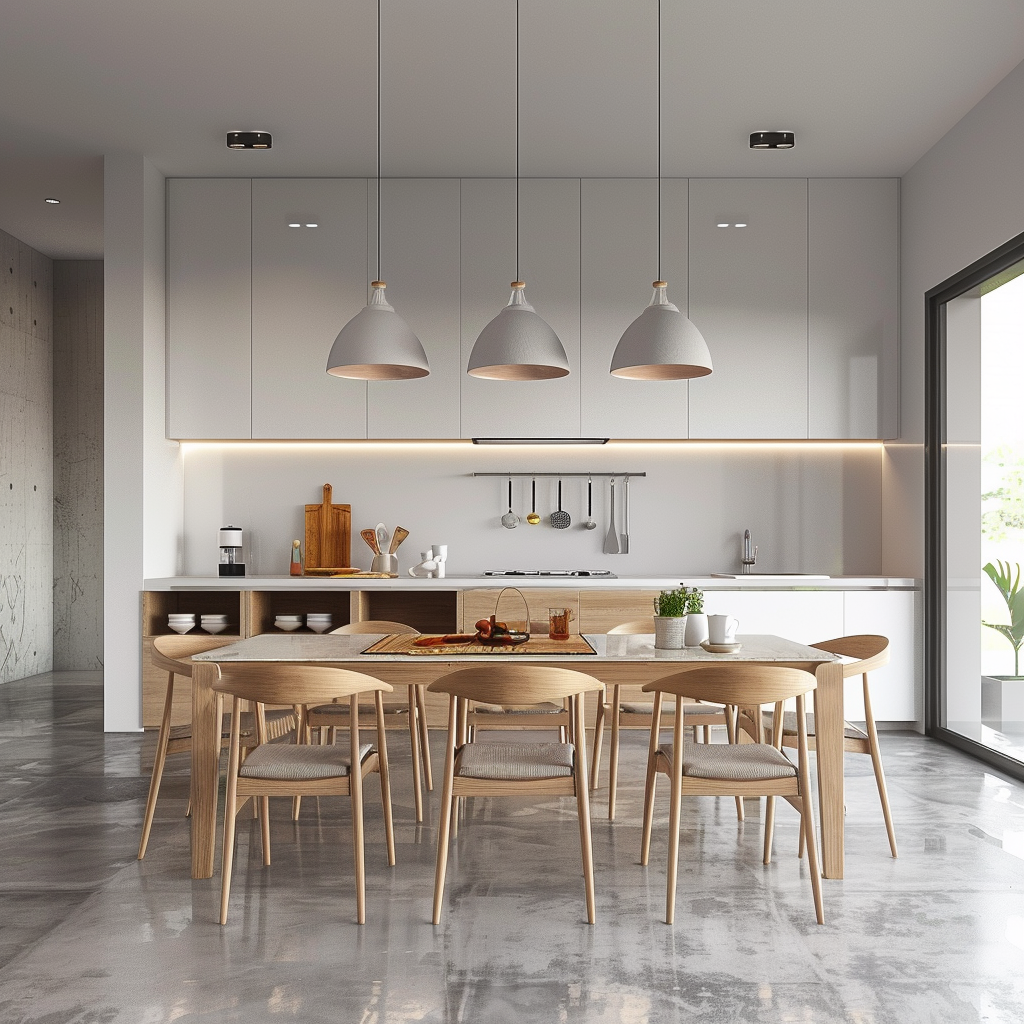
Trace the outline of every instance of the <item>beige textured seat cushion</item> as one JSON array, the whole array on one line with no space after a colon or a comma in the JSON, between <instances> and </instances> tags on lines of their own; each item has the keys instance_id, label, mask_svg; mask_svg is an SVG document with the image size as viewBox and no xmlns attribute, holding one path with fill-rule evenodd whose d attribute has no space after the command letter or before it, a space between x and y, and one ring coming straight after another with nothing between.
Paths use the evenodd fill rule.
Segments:
<instances>
[{"instance_id":1,"label":"beige textured seat cushion","mask_svg":"<svg viewBox=\"0 0 1024 1024\"><path fill-rule=\"evenodd\" d=\"M572 775L574 759L574 748L572 744L552 743L473 742L463 746L458 755L455 774L460 777L514 781L545 778L568 777Z\"/></svg>"},{"instance_id":2,"label":"beige textured seat cushion","mask_svg":"<svg viewBox=\"0 0 1024 1024\"><path fill-rule=\"evenodd\" d=\"M784 735L798 735L796 712L785 711L783 721L783 729ZM844 722L844 738L851 739L867 740L868 736L866 732L849 722ZM809 712L806 716L807 726L807 735L811 737L815 736L814 714ZM766 712L764 718L766 728L772 728L773 712Z\"/></svg>"},{"instance_id":3,"label":"beige textured seat cushion","mask_svg":"<svg viewBox=\"0 0 1024 1024\"><path fill-rule=\"evenodd\" d=\"M308 715L313 716L335 717L348 719L350 712L349 703L332 703L309 708ZM396 704L385 704L383 709L385 714L408 714L408 706ZM375 715L375 706L359 704L359 715L369 717Z\"/></svg>"},{"instance_id":4,"label":"beige textured seat cushion","mask_svg":"<svg viewBox=\"0 0 1024 1024\"><path fill-rule=\"evenodd\" d=\"M687 777L733 781L764 781L795 777L798 770L785 754L766 744L695 744L688 741L684 744L683 759L683 775ZM658 750L671 761L673 754L673 745L669 743L661 746Z\"/></svg>"},{"instance_id":5,"label":"beige textured seat cushion","mask_svg":"<svg viewBox=\"0 0 1024 1024\"><path fill-rule=\"evenodd\" d=\"M343 777L350 774L350 761L347 748L336 746L319 746L284 744L264 744L252 750L240 768L239 777L250 778L300 781ZM365 744L360 746L360 764L373 749L372 744Z\"/></svg>"},{"instance_id":6,"label":"beige textured seat cushion","mask_svg":"<svg viewBox=\"0 0 1024 1024\"><path fill-rule=\"evenodd\" d=\"M724 709L721 705L709 704L699 704L686 702L684 706L684 717L688 718L706 715L724 715ZM651 716L653 708L651 703L620 702L620 713ZM663 701L662 710L664 714L675 714L675 701Z\"/></svg>"},{"instance_id":7,"label":"beige textured seat cushion","mask_svg":"<svg viewBox=\"0 0 1024 1024\"><path fill-rule=\"evenodd\" d=\"M546 714L559 714L565 709L560 705L549 702L545 702L536 705L520 706L505 706L494 704L475 703L472 709L475 713L500 715L505 714L509 715Z\"/></svg>"}]
</instances>

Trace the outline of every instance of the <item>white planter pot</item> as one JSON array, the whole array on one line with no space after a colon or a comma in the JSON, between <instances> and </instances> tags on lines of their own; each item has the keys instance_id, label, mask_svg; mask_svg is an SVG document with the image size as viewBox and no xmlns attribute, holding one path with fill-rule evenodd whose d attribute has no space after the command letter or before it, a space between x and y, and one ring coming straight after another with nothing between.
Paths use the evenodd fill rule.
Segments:
<instances>
[{"instance_id":1,"label":"white planter pot","mask_svg":"<svg viewBox=\"0 0 1024 1024\"><path fill-rule=\"evenodd\" d=\"M681 649L684 645L684 638L687 616L673 617L654 616L655 630L655 649Z\"/></svg>"},{"instance_id":2,"label":"white planter pot","mask_svg":"<svg viewBox=\"0 0 1024 1024\"><path fill-rule=\"evenodd\" d=\"M686 617L685 637L684 641L685 647L696 647L708 639L708 622L706 613L689 613Z\"/></svg>"}]
</instances>

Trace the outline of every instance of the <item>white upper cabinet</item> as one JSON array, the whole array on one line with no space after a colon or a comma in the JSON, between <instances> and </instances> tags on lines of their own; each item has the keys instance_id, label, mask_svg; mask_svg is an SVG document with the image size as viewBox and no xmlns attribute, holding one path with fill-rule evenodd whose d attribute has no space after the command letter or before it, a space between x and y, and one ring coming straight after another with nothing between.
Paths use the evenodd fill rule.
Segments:
<instances>
[{"instance_id":1,"label":"white upper cabinet","mask_svg":"<svg viewBox=\"0 0 1024 1024\"><path fill-rule=\"evenodd\" d=\"M168 436L177 439L246 439L251 437L250 349L251 345L251 183L249 179L169 179L167 183L167 222Z\"/></svg>"},{"instance_id":2,"label":"white upper cabinet","mask_svg":"<svg viewBox=\"0 0 1024 1024\"><path fill-rule=\"evenodd\" d=\"M363 179L254 179L252 186L252 437L267 439L367 438L367 384L326 374L326 367L331 345L341 328L366 305L368 291L367 264L367 182Z\"/></svg>"},{"instance_id":3,"label":"white upper cabinet","mask_svg":"<svg viewBox=\"0 0 1024 1024\"><path fill-rule=\"evenodd\" d=\"M580 182L576 179L534 179L520 181L520 256L518 268L528 301L557 334L568 356L570 375L559 379L523 382L498 381L471 377L465 371L474 344L481 330L508 301L516 269L516 182L512 179L463 179L461 206L461 437L580 437Z\"/></svg>"},{"instance_id":4,"label":"white upper cabinet","mask_svg":"<svg viewBox=\"0 0 1024 1024\"><path fill-rule=\"evenodd\" d=\"M707 341L714 367L712 375L691 382L689 396L691 438L807 438L807 179L691 179L689 211L689 316Z\"/></svg>"},{"instance_id":5,"label":"white upper cabinet","mask_svg":"<svg viewBox=\"0 0 1024 1024\"><path fill-rule=\"evenodd\" d=\"M658 182L650 179L586 179L582 180L581 284L581 343L582 435L617 438L687 438L687 381L634 381L612 376L608 371L617 343L628 325L643 312L652 297L652 284L658 273ZM687 305L687 180L662 181L662 271L669 284L669 299L685 312Z\"/></svg>"},{"instance_id":6,"label":"white upper cabinet","mask_svg":"<svg viewBox=\"0 0 1024 1024\"><path fill-rule=\"evenodd\" d=\"M897 432L898 342L898 181L894 179L811 179L808 183L808 308L809 436L813 438L892 438Z\"/></svg>"},{"instance_id":7,"label":"white upper cabinet","mask_svg":"<svg viewBox=\"0 0 1024 1024\"><path fill-rule=\"evenodd\" d=\"M460 435L460 227L460 182L456 179L395 179L382 182L381 273L387 284L387 298L421 341L429 361L430 375L413 380L369 383L368 436L372 438L405 439L433 439L456 438ZM370 182L371 258L375 249L375 181Z\"/></svg>"}]
</instances>

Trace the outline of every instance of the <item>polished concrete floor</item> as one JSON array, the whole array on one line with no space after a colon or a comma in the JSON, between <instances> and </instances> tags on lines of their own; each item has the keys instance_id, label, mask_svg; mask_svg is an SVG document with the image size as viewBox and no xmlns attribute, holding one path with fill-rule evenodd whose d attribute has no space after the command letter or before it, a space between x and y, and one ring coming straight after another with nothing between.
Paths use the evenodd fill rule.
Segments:
<instances>
[{"instance_id":1,"label":"polished concrete floor","mask_svg":"<svg viewBox=\"0 0 1024 1024\"><path fill-rule=\"evenodd\" d=\"M414 824L406 737L391 733L399 865L386 867L378 794L367 786L368 924L355 926L349 817L340 801L305 802L301 823L293 827L282 800L273 812L273 866L260 867L258 832L242 820L228 926L217 925L219 878L193 882L189 876L186 757L167 775L147 858L135 860L153 737L103 735L100 680L96 675L54 674L0 686L0 1020L5 1024L322 1021L367 1024L414 1022L645 1024L698 1020L712 1022L796 1021L904 1024L1024 1021L1024 789L960 754L913 734L887 734L883 742L901 857L890 859L869 765L848 756L847 878L824 882L827 924L816 926L806 868L796 859L796 812L780 807L773 865L762 867L760 815L750 800L746 824L738 825L731 800L698 800L685 807L676 925L664 925L665 803L659 805L651 867L638 866L643 736L626 736L617 822L604 819L604 791L596 796L594 830L599 923L586 925L573 802L476 801L453 849L442 925L430 925L435 830Z\"/></svg>"}]
</instances>

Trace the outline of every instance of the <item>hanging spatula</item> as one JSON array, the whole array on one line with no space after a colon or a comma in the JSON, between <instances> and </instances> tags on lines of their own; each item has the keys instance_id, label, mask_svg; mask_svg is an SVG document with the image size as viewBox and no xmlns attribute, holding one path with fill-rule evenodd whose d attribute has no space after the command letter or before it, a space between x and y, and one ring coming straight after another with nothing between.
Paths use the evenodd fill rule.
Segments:
<instances>
[{"instance_id":1,"label":"hanging spatula","mask_svg":"<svg viewBox=\"0 0 1024 1024\"><path fill-rule=\"evenodd\" d=\"M620 552L620 543L615 521L615 487L614 478L610 479L610 508L609 527L605 539L603 550L605 554L616 554Z\"/></svg>"}]
</instances>

